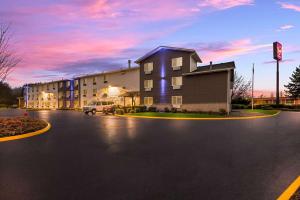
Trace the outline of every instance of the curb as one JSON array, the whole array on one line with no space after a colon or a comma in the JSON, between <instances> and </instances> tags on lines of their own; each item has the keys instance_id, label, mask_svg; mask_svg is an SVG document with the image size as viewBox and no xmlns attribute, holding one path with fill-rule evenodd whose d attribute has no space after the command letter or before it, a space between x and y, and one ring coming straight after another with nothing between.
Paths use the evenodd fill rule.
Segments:
<instances>
[{"instance_id":1,"label":"curb","mask_svg":"<svg viewBox=\"0 0 300 200\"><path fill-rule=\"evenodd\" d=\"M156 119L173 120L197 120L202 121L200 120L207 121L213 121L230 120L244 120L257 119L268 118L276 116L280 114L281 112L282 111L278 111L278 112L272 115L264 115L256 116L244 117L240 117L216 118L189 118L165 117L158 117L140 116L122 115L114 115L116 116L125 118L125 117L129 118L133 118L150 119Z\"/></svg>"},{"instance_id":2,"label":"curb","mask_svg":"<svg viewBox=\"0 0 300 200\"><path fill-rule=\"evenodd\" d=\"M4 142L8 141L21 139L30 137L42 134L46 132L51 128L51 124L47 122L47 126L46 127L42 129L37 131L24 134L12 136L9 136L0 138L0 142Z\"/></svg>"}]
</instances>

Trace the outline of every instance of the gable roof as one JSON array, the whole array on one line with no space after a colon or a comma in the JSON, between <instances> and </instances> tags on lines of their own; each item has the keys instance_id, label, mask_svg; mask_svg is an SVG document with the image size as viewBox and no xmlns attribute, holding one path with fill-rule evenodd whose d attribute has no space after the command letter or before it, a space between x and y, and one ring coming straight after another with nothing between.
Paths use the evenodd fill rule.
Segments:
<instances>
[{"instance_id":1,"label":"gable roof","mask_svg":"<svg viewBox=\"0 0 300 200\"><path fill-rule=\"evenodd\" d=\"M176 47L164 46L160 46L158 47L153 50L149 52L143 56L137 59L137 60L134 62L138 64L149 57L163 49L169 50L180 51L188 52L192 53L193 58L198 62L200 62L201 64L202 61L196 51L197 50L192 49L182 48Z\"/></svg>"},{"instance_id":2,"label":"gable roof","mask_svg":"<svg viewBox=\"0 0 300 200\"><path fill-rule=\"evenodd\" d=\"M235 63L233 60L232 62L228 62L224 63L214 64L203 66L197 67L197 69L195 71L183 74L184 75L192 75L203 74L207 73L220 72L230 70L235 68Z\"/></svg>"}]
</instances>

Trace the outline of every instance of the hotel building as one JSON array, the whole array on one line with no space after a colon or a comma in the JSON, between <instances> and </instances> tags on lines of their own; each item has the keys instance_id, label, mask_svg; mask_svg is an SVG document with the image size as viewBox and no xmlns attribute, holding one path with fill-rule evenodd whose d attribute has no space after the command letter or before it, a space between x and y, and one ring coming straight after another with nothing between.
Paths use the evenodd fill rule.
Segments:
<instances>
[{"instance_id":1,"label":"hotel building","mask_svg":"<svg viewBox=\"0 0 300 200\"><path fill-rule=\"evenodd\" d=\"M111 101L115 104L125 106L140 105L153 106L161 110L175 108L190 111L212 111L217 112L222 109L230 113L231 109L231 94L233 83L233 77L235 66L234 62L223 63L219 64L212 64L205 66L198 66L202 61L196 51L191 49L160 46L135 61L140 67L131 67L129 62L128 68L112 71L76 77L75 79L45 83L29 84L25 86L24 93L25 104L27 108L48 109L79 109L88 104L94 101Z\"/></svg>"},{"instance_id":2,"label":"hotel building","mask_svg":"<svg viewBox=\"0 0 300 200\"><path fill-rule=\"evenodd\" d=\"M208 111L219 112L221 108L229 113L231 110L231 93L233 85L233 77L235 66L234 62L215 64L211 64L207 66L198 67L198 63L202 62L196 51L192 49L178 48L162 46L151 51L136 61L136 63L140 65L140 92L141 104L149 106L153 106L161 110L167 107L168 109L175 108L184 109L188 111Z\"/></svg>"}]
</instances>

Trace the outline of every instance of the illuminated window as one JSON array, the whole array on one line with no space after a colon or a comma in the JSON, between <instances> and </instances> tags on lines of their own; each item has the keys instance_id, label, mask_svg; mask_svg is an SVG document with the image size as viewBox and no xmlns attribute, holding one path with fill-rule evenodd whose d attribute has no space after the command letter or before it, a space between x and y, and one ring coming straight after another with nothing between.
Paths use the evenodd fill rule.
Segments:
<instances>
[{"instance_id":1,"label":"illuminated window","mask_svg":"<svg viewBox=\"0 0 300 200\"><path fill-rule=\"evenodd\" d=\"M151 73L153 70L153 62L148 62L150 63L145 63L144 66L144 70L145 74L151 74Z\"/></svg>"},{"instance_id":2,"label":"illuminated window","mask_svg":"<svg viewBox=\"0 0 300 200\"><path fill-rule=\"evenodd\" d=\"M153 87L153 80L144 80L144 85L145 91L151 91Z\"/></svg>"},{"instance_id":3,"label":"illuminated window","mask_svg":"<svg viewBox=\"0 0 300 200\"><path fill-rule=\"evenodd\" d=\"M144 105L150 106L153 105L153 97L144 97Z\"/></svg>"},{"instance_id":4,"label":"illuminated window","mask_svg":"<svg viewBox=\"0 0 300 200\"><path fill-rule=\"evenodd\" d=\"M87 105L87 101L85 101L87 100L83 101L83 105L86 106Z\"/></svg>"},{"instance_id":5,"label":"illuminated window","mask_svg":"<svg viewBox=\"0 0 300 200\"><path fill-rule=\"evenodd\" d=\"M172 96L172 103L173 107L177 108L181 108L180 107L182 104L182 96Z\"/></svg>"},{"instance_id":6,"label":"illuminated window","mask_svg":"<svg viewBox=\"0 0 300 200\"><path fill-rule=\"evenodd\" d=\"M172 77L172 83L173 89L180 89L182 85L182 76L178 76L180 77Z\"/></svg>"},{"instance_id":7,"label":"illuminated window","mask_svg":"<svg viewBox=\"0 0 300 200\"><path fill-rule=\"evenodd\" d=\"M180 70L182 66L183 60L183 58L181 57L177 57L179 58L173 58L172 61L172 66L173 70Z\"/></svg>"}]
</instances>

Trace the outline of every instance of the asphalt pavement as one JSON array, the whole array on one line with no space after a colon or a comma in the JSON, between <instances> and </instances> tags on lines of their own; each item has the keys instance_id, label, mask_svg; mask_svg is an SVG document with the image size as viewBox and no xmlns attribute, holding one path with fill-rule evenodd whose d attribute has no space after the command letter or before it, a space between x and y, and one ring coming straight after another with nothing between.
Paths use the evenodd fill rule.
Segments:
<instances>
[{"instance_id":1,"label":"asphalt pavement","mask_svg":"<svg viewBox=\"0 0 300 200\"><path fill-rule=\"evenodd\" d=\"M112 116L88 116L80 112L70 111L40 111L30 112L31 116L41 118L50 122L52 126L49 132L29 138L0 143L0 200L58 200L62 199L141 200L162 200L167 199L194 200L269 200L276 199L286 188L290 183L300 175L300 113L292 112L283 112L278 116L264 119L217 121L194 121L124 118ZM0 116L12 115L21 115L23 111L8 110L0 112Z\"/></svg>"}]
</instances>

